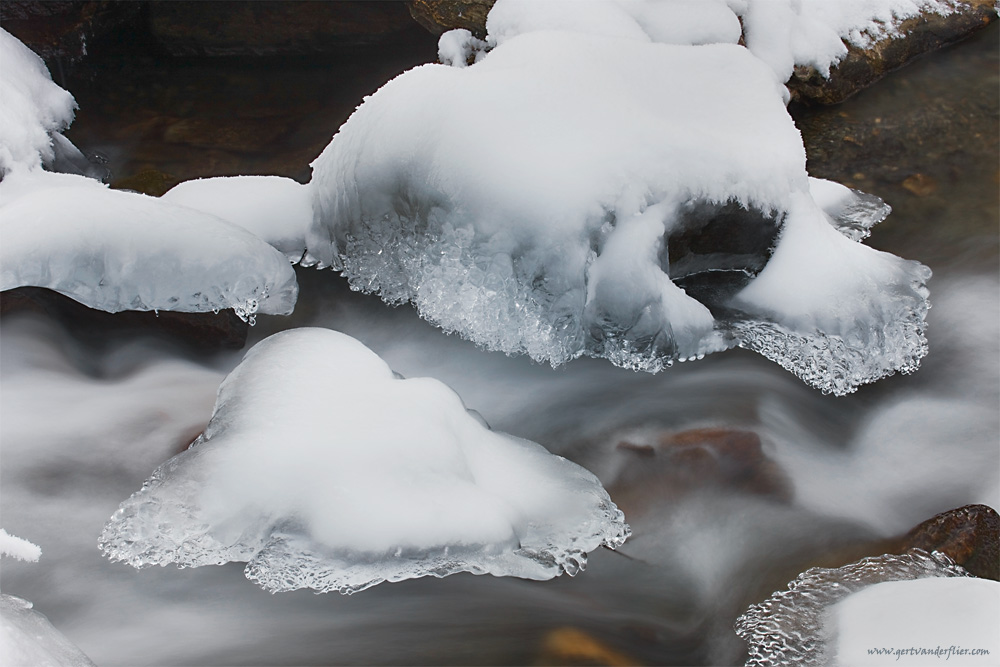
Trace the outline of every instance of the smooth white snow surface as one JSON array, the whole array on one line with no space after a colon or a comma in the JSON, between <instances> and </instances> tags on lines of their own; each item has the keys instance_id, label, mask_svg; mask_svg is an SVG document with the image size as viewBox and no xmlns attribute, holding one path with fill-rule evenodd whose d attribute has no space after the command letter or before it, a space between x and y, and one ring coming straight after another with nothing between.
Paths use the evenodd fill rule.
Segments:
<instances>
[{"instance_id":1,"label":"smooth white snow surface","mask_svg":"<svg viewBox=\"0 0 1000 667\"><path fill-rule=\"evenodd\" d=\"M0 527L0 556L7 556L15 558L19 560L33 562L38 561L41 555L41 549L36 545L22 538L10 534Z\"/></svg>"},{"instance_id":2,"label":"smooth white snow surface","mask_svg":"<svg viewBox=\"0 0 1000 667\"><path fill-rule=\"evenodd\" d=\"M295 262L301 259L305 250L305 236L313 218L312 204L309 189L290 178L271 176L234 176L197 179L180 183L163 195L159 200L209 213L241 227L273 246Z\"/></svg>"},{"instance_id":3,"label":"smooth white snow surface","mask_svg":"<svg viewBox=\"0 0 1000 667\"><path fill-rule=\"evenodd\" d=\"M171 310L187 312L203 312L231 308L244 320L253 321L255 313L290 314L297 296L297 282L288 260L279 252L245 230L212 215L135 193L112 190L94 180L79 176L18 169L8 174L0 185L0 290L26 286L44 287L58 291L90 307L111 312L126 310Z\"/></svg>"},{"instance_id":4,"label":"smooth white snow surface","mask_svg":"<svg viewBox=\"0 0 1000 667\"><path fill-rule=\"evenodd\" d=\"M900 23L925 12L948 15L956 11L954 0L548 0L498 0L487 17L487 43L480 48L497 45L523 33L547 30L559 30L648 42L691 45L727 43L736 44L742 36L747 48L771 69L780 82L788 81L796 65L811 65L824 75L848 53L845 41L863 48L885 38L898 36Z\"/></svg>"},{"instance_id":5,"label":"smooth white snow surface","mask_svg":"<svg viewBox=\"0 0 1000 667\"><path fill-rule=\"evenodd\" d=\"M247 561L246 576L271 592L305 588L352 593L386 581L466 572L545 579L583 569L587 553L600 546L618 547L630 533L622 515L593 474L534 443L489 430L450 388L431 378L403 379L356 339L327 329L298 329L276 334L256 345L220 386L215 412L204 433L191 448L164 463L110 519L99 542L106 556L139 567L173 562L183 567Z\"/></svg>"},{"instance_id":6,"label":"smooth white snow surface","mask_svg":"<svg viewBox=\"0 0 1000 667\"><path fill-rule=\"evenodd\" d=\"M509 38L470 68L425 65L404 73L367 98L313 165L315 223L308 236L306 262L341 268L355 289L379 293L389 303L412 301L425 319L489 348L559 364L583 355L605 357L624 367L655 372L672 363L741 344L762 353L824 391L841 394L896 371L912 372L925 352L926 268L855 243L888 209L878 198L839 192L807 178L802 141L783 105L782 88L759 60L737 45L677 46L578 33L537 31ZM819 204L810 192L826 189Z\"/></svg>"},{"instance_id":7,"label":"smooth white snow surface","mask_svg":"<svg viewBox=\"0 0 1000 667\"><path fill-rule=\"evenodd\" d=\"M94 663L50 623L46 617L32 608L32 603L17 597L0 593L0 663L8 667L93 667Z\"/></svg>"},{"instance_id":8,"label":"smooth white snow surface","mask_svg":"<svg viewBox=\"0 0 1000 667\"><path fill-rule=\"evenodd\" d=\"M71 94L54 83L42 59L9 33L0 27L0 179L17 166L34 170L55 157L51 138L67 128L73 120L76 103Z\"/></svg>"},{"instance_id":9,"label":"smooth white snow surface","mask_svg":"<svg viewBox=\"0 0 1000 667\"><path fill-rule=\"evenodd\" d=\"M836 633L836 660L838 665L884 665L893 662L908 665L996 665L1000 654L1000 583L989 579L959 577L955 578L930 578L880 583L853 594L833 606L831 621ZM892 649L890 654L871 654L873 649L885 650Z\"/></svg>"}]
</instances>

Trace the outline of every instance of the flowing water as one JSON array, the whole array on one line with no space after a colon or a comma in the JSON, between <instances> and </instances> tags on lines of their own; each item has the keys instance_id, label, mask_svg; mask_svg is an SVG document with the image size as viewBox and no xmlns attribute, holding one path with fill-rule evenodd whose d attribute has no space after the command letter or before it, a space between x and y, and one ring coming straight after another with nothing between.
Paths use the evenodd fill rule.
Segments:
<instances>
[{"instance_id":1,"label":"flowing water","mask_svg":"<svg viewBox=\"0 0 1000 667\"><path fill-rule=\"evenodd\" d=\"M450 385L496 429L528 438L593 470L624 506L635 535L617 552L595 551L585 573L542 583L466 575L384 584L350 597L299 592L270 595L244 579L241 566L138 570L102 559L96 541L105 522L158 464L190 443L210 417L218 385L243 352L195 356L159 340L132 338L111 345L88 342L34 314L4 316L0 349L0 504L3 528L43 547L40 563L3 562L3 592L27 598L99 665L262 664L503 664L630 660L654 664L741 664L746 650L732 628L737 615L811 566L848 563L876 540L903 532L937 512L977 501L1000 507L1000 286L998 282L998 25L963 44L925 58L831 111L794 111L810 152L810 171L880 195L896 208L868 243L931 266L930 354L917 374L887 379L845 398L826 397L757 355L735 349L653 375L631 373L599 360L581 359L559 369L480 350L421 321L409 307L389 308L375 297L353 293L334 272L299 269L300 303L291 318L259 317L248 344L290 326L325 326L356 336L405 376L431 375ZM191 176L233 173L279 173L306 180L306 167L358 101L396 71L434 56L424 42L341 66L287 62L267 68L106 56L62 82L82 105L69 136L82 148L106 152L120 185L133 187L143 179L154 189ZM643 457L641 446L680 432L707 427L756 432L767 458L761 484L742 483L739 476L700 476L700 468ZM338 429L332 405L329 431ZM230 128L213 140L214 127Z\"/></svg>"}]
</instances>

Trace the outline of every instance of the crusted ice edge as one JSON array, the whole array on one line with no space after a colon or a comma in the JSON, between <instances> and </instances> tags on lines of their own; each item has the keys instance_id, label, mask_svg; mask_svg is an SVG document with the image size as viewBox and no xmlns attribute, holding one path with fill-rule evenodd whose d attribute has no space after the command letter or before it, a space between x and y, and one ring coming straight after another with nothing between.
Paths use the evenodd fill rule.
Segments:
<instances>
[{"instance_id":1,"label":"crusted ice edge","mask_svg":"<svg viewBox=\"0 0 1000 667\"><path fill-rule=\"evenodd\" d=\"M749 656L745 667L780 667L792 665L807 667L822 667L832 664L833 656L827 651L828 639L824 626L826 611L834 604L868 586L884 582L909 580L930 577L955 577L972 576L947 556L937 551L930 553L920 549L911 549L901 555L889 554L866 558L839 568L810 568L789 583L787 589L775 593L762 603L753 605L736 620L735 632L748 643Z\"/></svg>"},{"instance_id":2,"label":"crusted ice edge","mask_svg":"<svg viewBox=\"0 0 1000 667\"><path fill-rule=\"evenodd\" d=\"M175 490L173 496L195 499L205 480L192 460L208 451L200 447L205 439L199 438L190 449L160 465L138 491L121 503L104 528L98 542L99 550L112 561L125 563L139 569L155 565L176 564L179 568L246 562L245 577L273 593L309 588L317 593L337 592L349 595L382 583L427 576L442 577L463 572L543 580L566 574L574 576L585 569L589 552L601 546L616 550L632 535L624 516L602 487L592 491L594 502L588 521L562 534L573 536L558 545L530 525L516 549L506 550L500 545L455 545L432 549L416 549L374 553L332 549L316 544L302 528L289 521L277 524L258 523L230 544L223 544L212 535L212 527L200 518L194 502L164 502L156 493L166 483L176 484L175 476L184 479L180 494Z\"/></svg>"}]
</instances>

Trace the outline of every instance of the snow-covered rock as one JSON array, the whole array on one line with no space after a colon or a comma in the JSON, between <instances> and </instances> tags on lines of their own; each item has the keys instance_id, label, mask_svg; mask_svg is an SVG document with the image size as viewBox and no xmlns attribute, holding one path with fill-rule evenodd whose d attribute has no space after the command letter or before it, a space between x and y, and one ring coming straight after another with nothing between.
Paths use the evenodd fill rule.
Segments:
<instances>
[{"instance_id":1,"label":"snow-covered rock","mask_svg":"<svg viewBox=\"0 0 1000 667\"><path fill-rule=\"evenodd\" d=\"M296 329L274 335L254 347L221 385L215 411L204 433L191 448L163 464L110 519L99 542L106 556L137 566L174 563L183 567L241 561L249 578L272 592L304 588L352 593L386 581L466 572L545 579L583 569L587 553L600 546L618 547L630 533L620 513L593 474L533 443L490 430L448 387L430 378L402 379L361 343L343 334L323 329Z\"/></svg>"},{"instance_id":2,"label":"snow-covered rock","mask_svg":"<svg viewBox=\"0 0 1000 667\"><path fill-rule=\"evenodd\" d=\"M285 256L245 230L212 215L168 203L140 194L111 190L95 180L79 176L20 170L8 174L0 186L0 290L26 286L46 287L66 295L90 307L111 312L126 310L167 310L201 312L232 308L241 318L252 321L256 313L285 314L292 312L298 289L293 271Z\"/></svg>"},{"instance_id":3,"label":"snow-covered rock","mask_svg":"<svg viewBox=\"0 0 1000 667\"><path fill-rule=\"evenodd\" d=\"M807 177L801 139L783 105L783 88L760 60L737 45L672 46L625 35L608 36L610 21L598 33L534 30L508 38L470 68L425 65L404 73L367 98L313 165L315 223L308 236L306 262L341 268L356 289L375 292L391 303L412 301L425 319L489 348L559 364L582 355L601 356L627 368L656 371L673 362L740 345L759 351L824 391L841 394L896 371L912 372L925 352L926 268L853 242L887 213L882 201L827 187L818 203L811 190L825 188Z\"/></svg>"},{"instance_id":4,"label":"snow-covered rock","mask_svg":"<svg viewBox=\"0 0 1000 667\"><path fill-rule=\"evenodd\" d=\"M311 193L307 187L289 178L273 176L235 176L197 179L180 183L164 194L160 199L169 203L203 211L240 226L276 248L294 262L299 262L305 251L305 237L313 219Z\"/></svg>"}]
</instances>

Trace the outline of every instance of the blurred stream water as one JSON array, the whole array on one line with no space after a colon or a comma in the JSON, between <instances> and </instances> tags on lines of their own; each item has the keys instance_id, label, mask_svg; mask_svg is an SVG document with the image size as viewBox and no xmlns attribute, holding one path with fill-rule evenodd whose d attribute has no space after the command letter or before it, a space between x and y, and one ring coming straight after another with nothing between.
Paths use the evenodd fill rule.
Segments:
<instances>
[{"instance_id":1,"label":"blurred stream water","mask_svg":"<svg viewBox=\"0 0 1000 667\"><path fill-rule=\"evenodd\" d=\"M325 326L356 336L405 376L433 376L449 384L495 428L539 442L593 470L609 488L643 462L617 443L647 444L666 434L707 427L754 431L792 489L790 497L744 486L683 478L673 490L653 482L629 492L639 510L627 515L635 536L617 553L598 551L582 575L542 583L466 575L382 585L354 596L265 593L244 579L240 564L189 570L135 570L103 560L95 546L103 524L159 463L186 446L208 421L219 382L240 360L242 351L196 357L158 340L133 339L111 347L94 347L39 316L6 315L0 328L0 504L4 528L43 547L40 563L3 562L3 591L29 600L100 665L397 664L504 664L560 662L576 651L655 664L741 664L744 648L731 628L737 615L811 565L837 563L878 538L896 535L938 512L976 501L1000 508L1000 297L998 235L998 25L965 43L925 58L833 110L792 110L810 151L810 172L883 196L896 210L869 239L870 245L928 264L934 271L929 329L931 352L916 375L890 378L844 398L825 397L759 356L736 349L654 375L634 374L588 358L557 369L480 350L421 321L409 307L390 308L375 297L353 293L335 273L300 268L301 301L291 318L259 318L248 345L286 327ZM233 62L127 61L116 55L95 59L64 83L82 106L69 136L78 146L108 154L119 185L133 187L143 179L159 187L194 176L272 172L307 179L307 165L364 95L407 66L434 58L423 43L337 69L293 62L253 68Z\"/></svg>"}]
</instances>

